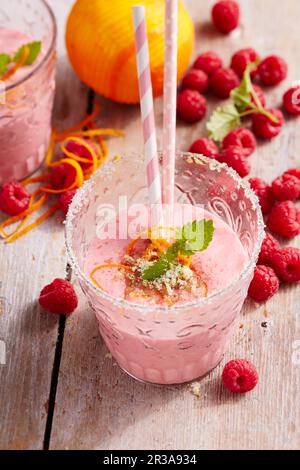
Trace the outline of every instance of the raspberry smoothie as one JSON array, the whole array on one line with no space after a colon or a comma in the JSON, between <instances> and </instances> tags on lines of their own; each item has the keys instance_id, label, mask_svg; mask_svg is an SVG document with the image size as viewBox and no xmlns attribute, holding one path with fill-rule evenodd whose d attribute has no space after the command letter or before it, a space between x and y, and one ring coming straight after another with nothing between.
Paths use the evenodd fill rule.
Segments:
<instances>
[{"instance_id":1,"label":"raspberry smoothie","mask_svg":"<svg viewBox=\"0 0 300 470\"><path fill-rule=\"evenodd\" d=\"M47 46L42 41L42 50L33 65L22 67L6 81L1 82L0 129L0 184L15 179L23 179L39 167L44 158L49 142L51 131L51 117L55 85L54 77L55 69L55 55L54 48L47 50ZM35 40L30 36L14 29L0 28L0 53L6 53L12 55L22 46Z\"/></svg>"},{"instance_id":2,"label":"raspberry smoothie","mask_svg":"<svg viewBox=\"0 0 300 470\"><path fill-rule=\"evenodd\" d=\"M213 221L214 229L213 239L206 250L194 254L192 258L193 269L201 281L191 288L193 279L189 277L185 287L172 290L165 295L153 290L128 289L128 280L124 271L115 267L100 269L94 275L98 286L115 299L124 299L128 302L154 308L150 313L139 312L134 316L128 307L118 315L103 314L108 309L104 303L97 309L97 299L91 299L100 325L100 331L108 347L123 369L136 378L157 383L176 383L189 381L206 373L220 362L225 344L232 331L232 325L243 301L229 298L233 308L228 310L224 298L224 314L222 314L222 304L208 313L209 307L196 309L187 305L182 311L173 311L179 306L192 302L204 300L224 289L239 277L247 261L247 257L239 238L229 226L216 216L203 209L193 208L192 220L197 220L205 219ZM88 250L84 270L88 277L97 266L109 263L116 264L124 264L124 256L130 240L111 239L103 240L96 238L91 243ZM184 225L192 219L184 217ZM183 207L178 205L176 211ZM160 307L165 307L163 312ZM178 220L175 212L175 220Z\"/></svg>"}]
</instances>

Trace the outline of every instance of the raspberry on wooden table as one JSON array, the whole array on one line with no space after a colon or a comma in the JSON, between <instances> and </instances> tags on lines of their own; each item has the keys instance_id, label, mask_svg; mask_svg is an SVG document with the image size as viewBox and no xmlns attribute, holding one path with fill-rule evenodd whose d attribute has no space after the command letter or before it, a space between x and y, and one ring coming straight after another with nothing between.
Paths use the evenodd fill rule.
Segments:
<instances>
[{"instance_id":1,"label":"raspberry on wooden table","mask_svg":"<svg viewBox=\"0 0 300 470\"><path fill-rule=\"evenodd\" d=\"M247 161L247 159L243 149L237 146L231 146L222 149L219 155L218 160L222 163L226 163L230 167L234 169L242 178L248 175L250 171L250 167Z\"/></svg>"},{"instance_id":2,"label":"raspberry on wooden table","mask_svg":"<svg viewBox=\"0 0 300 470\"><path fill-rule=\"evenodd\" d=\"M76 193L77 189L74 189L72 190L67 191L60 196L59 201L59 206L62 211L66 216L71 203Z\"/></svg>"},{"instance_id":3,"label":"raspberry on wooden table","mask_svg":"<svg viewBox=\"0 0 300 470\"><path fill-rule=\"evenodd\" d=\"M234 393L243 393L251 391L258 383L258 375L257 371L255 367L250 361L243 359L236 359L228 362L225 366L222 373L222 381L224 386L230 391Z\"/></svg>"},{"instance_id":4,"label":"raspberry on wooden table","mask_svg":"<svg viewBox=\"0 0 300 470\"><path fill-rule=\"evenodd\" d=\"M285 174L289 174L292 175L296 177L300 180L300 168L291 168L287 170L283 173Z\"/></svg>"},{"instance_id":5,"label":"raspberry on wooden table","mask_svg":"<svg viewBox=\"0 0 300 470\"><path fill-rule=\"evenodd\" d=\"M249 297L256 301L261 302L267 301L269 299L278 291L279 287L279 281L274 270L269 266L261 265L257 265L254 270L254 275L249 287L248 294Z\"/></svg>"},{"instance_id":6,"label":"raspberry on wooden table","mask_svg":"<svg viewBox=\"0 0 300 470\"><path fill-rule=\"evenodd\" d=\"M298 85L287 90L284 95L283 98L283 103L285 110L289 113L293 115L300 115L300 86Z\"/></svg>"},{"instance_id":7,"label":"raspberry on wooden table","mask_svg":"<svg viewBox=\"0 0 300 470\"><path fill-rule=\"evenodd\" d=\"M233 0L221 0L214 5L212 9L212 20L217 30L225 34L229 33L237 27L239 23L239 17L240 13L239 6L237 2Z\"/></svg>"},{"instance_id":8,"label":"raspberry on wooden table","mask_svg":"<svg viewBox=\"0 0 300 470\"><path fill-rule=\"evenodd\" d=\"M191 69L184 77L181 84L181 88L184 89L196 90L200 93L204 93L208 90L209 84L209 78L207 74L203 71L199 69Z\"/></svg>"},{"instance_id":9,"label":"raspberry on wooden table","mask_svg":"<svg viewBox=\"0 0 300 470\"><path fill-rule=\"evenodd\" d=\"M268 86L272 86L276 85L286 78L288 69L287 64L284 59L276 55L270 55L261 62L258 66L258 73L260 78L263 83Z\"/></svg>"},{"instance_id":10,"label":"raspberry on wooden table","mask_svg":"<svg viewBox=\"0 0 300 470\"><path fill-rule=\"evenodd\" d=\"M246 48L238 51L232 56L231 63L231 67L241 79L243 75L246 68L248 64L256 61L259 60L259 56L256 51L252 48ZM251 72L251 78L254 78L257 74L258 71L256 66L256 68Z\"/></svg>"},{"instance_id":11,"label":"raspberry on wooden table","mask_svg":"<svg viewBox=\"0 0 300 470\"><path fill-rule=\"evenodd\" d=\"M267 233L266 234L264 240L263 240L258 260L258 264L263 265L270 265L272 257L280 248L280 244L279 243L271 234Z\"/></svg>"},{"instance_id":12,"label":"raspberry on wooden table","mask_svg":"<svg viewBox=\"0 0 300 470\"><path fill-rule=\"evenodd\" d=\"M256 141L255 137L251 131L245 128L237 128L228 133L225 137L223 141L223 147L225 148L231 146L236 146L241 147L244 151L245 155L248 156L252 154L255 150L256 146Z\"/></svg>"},{"instance_id":13,"label":"raspberry on wooden table","mask_svg":"<svg viewBox=\"0 0 300 470\"><path fill-rule=\"evenodd\" d=\"M221 68L222 68L222 61L218 54L214 52L210 51L203 53L198 56L194 63L193 68L199 69L203 71L209 76L210 76L217 70Z\"/></svg>"},{"instance_id":14,"label":"raspberry on wooden table","mask_svg":"<svg viewBox=\"0 0 300 470\"><path fill-rule=\"evenodd\" d=\"M30 198L30 194L18 181L12 181L4 184L0 191L0 210L11 216L17 215L28 209L29 205Z\"/></svg>"},{"instance_id":15,"label":"raspberry on wooden table","mask_svg":"<svg viewBox=\"0 0 300 470\"><path fill-rule=\"evenodd\" d=\"M78 299L75 291L71 283L63 279L56 278L51 284L46 286L41 290L39 298L39 302L42 307L52 313L67 315L71 314L77 307L78 303Z\"/></svg>"},{"instance_id":16,"label":"raspberry on wooden table","mask_svg":"<svg viewBox=\"0 0 300 470\"><path fill-rule=\"evenodd\" d=\"M277 118L277 122L272 121L269 117L264 115L260 113L254 113L252 116L252 129L255 135L259 137L267 139L271 139L275 137L280 133L284 120L283 115L281 111L277 109L270 108L268 111L276 118Z\"/></svg>"},{"instance_id":17,"label":"raspberry on wooden table","mask_svg":"<svg viewBox=\"0 0 300 470\"><path fill-rule=\"evenodd\" d=\"M225 99L229 98L231 91L239 85L240 80L236 73L232 69L228 68L226 69L219 69L212 75L211 82L211 87L213 92L216 96L220 98Z\"/></svg>"},{"instance_id":18,"label":"raspberry on wooden table","mask_svg":"<svg viewBox=\"0 0 300 470\"><path fill-rule=\"evenodd\" d=\"M296 236L300 233L300 211L295 205L292 201L284 201L275 205L271 211L268 217L267 222L267 226L271 232L285 238L292 238Z\"/></svg>"},{"instance_id":19,"label":"raspberry on wooden table","mask_svg":"<svg viewBox=\"0 0 300 470\"><path fill-rule=\"evenodd\" d=\"M300 248L287 247L277 251L272 255L271 260L272 266L277 275L283 282L290 283L295 283L300 281Z\"/></svg>"},{"instance_id":20,"label":"raspberry on wooden table","mask_svg":"<svg viewBox=\"0 0 300 470\"><path fill-rule=\"evenodd\" d=\"M177 101L177 112L179 117L184 120L188 122L192 123L202 120L206 113L206 100L203 95L201 95L198 91L194 90L184 90L179 93Z\"/></svg>"},{"instance_id":21,"label":"raspberry on wooden table","mask_svg":"<svg viewBox=\"0 0 300 470\"><path fill-rule=\"evenodd\" d=\"M297 177L287 173L286 173L281 176L275 179L272 183L272 191L275 198L279 201L283 201L287 200L294 201L300 196L300 181Z\"/></svg>"},{"instance_id":22,"label":"raspberry on wooden table","mask_svg":"<svg viewBox=\"0 0 300 470\"><path fill-rule=\"evenodd\" d=\"M267 214L272 208L274 204L274 200L271 188L265 181L260 178L250 178L249 181L248 181L252 189L255 193L259 200L259 202L263 214Z\"/></svg>"},{"instance_id":23,"label":"raspberry on wooden table","mask_svg":"<svg viewBox=\"0 0 300 470\"><path fill-rule=\"evenodd\" d=\"M194 141L189 150L189 152L201 154L207 157L213 158L217 158L218 157L219 151L218 147L213 140L205 138L201 138Z\"/></svg>"}]
</instances>

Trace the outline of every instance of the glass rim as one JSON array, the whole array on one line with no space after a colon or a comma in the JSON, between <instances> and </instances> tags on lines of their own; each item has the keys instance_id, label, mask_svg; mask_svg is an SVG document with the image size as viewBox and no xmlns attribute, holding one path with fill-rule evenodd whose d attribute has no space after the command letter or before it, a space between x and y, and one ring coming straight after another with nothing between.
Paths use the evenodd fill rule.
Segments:
<instances>
[{"instance_id":1,"label":"glass rim","mask_svg":"<svg viewBox=\"0 0 300 470\"><path fill-rule=\"evenodd\" d=\"M49 47L42 61L37 64L30 72L16 82L4 88L6 92L14 89L21 85L32 77L46 63L49 58L55 47L57 35L57 26L55 17L54 13L52 9L46 0L37 0L43 4L48 12L49 16L52 26L52 39L50 43Z\"/></svg>"},{"instance_id":2,"label":"glass rim","mask_svg":"<svg viewBox=\"0 0 300 470\"><path fill-rule=\"evenodd\" d=\"M224 288L198 300L173 305L159 306L154 304L146 305L131 302L125 299L119 299L113 296L96 286L80 267L73 250L72 245L72 234L73 230L72 223L74 216L76 216L76 208L90 187L93 187L95 181L98 176L102 172L104 167L113 166L116 162L109 161L105 162L88 181L86 181L82 187L78 189L70 205L65 222L65 242L68 260L78 279L86 285L98 296L121 308L126 307L130 309L138 310L142 313L152 312L171 313L184 310L184 309L204 306L209 304L221 297L231 290L246 277L256 264L265 232L264 230L265 226L258 198L257 197L247 181L242 179L237 172L225 164L204 156L205 155L181 151L176 151L176 156L179 152L182 156L197 158L209 165L209 168L216 170L222 168L244 191L245 196L250 200L258 218L257 229L258 234L253 252L249 260L245 265L240 275ZM134 155L139 154L132 152L124 155L125 158ZM158 152L160 156L163 152Z\"/></svg>"}]
</instances>

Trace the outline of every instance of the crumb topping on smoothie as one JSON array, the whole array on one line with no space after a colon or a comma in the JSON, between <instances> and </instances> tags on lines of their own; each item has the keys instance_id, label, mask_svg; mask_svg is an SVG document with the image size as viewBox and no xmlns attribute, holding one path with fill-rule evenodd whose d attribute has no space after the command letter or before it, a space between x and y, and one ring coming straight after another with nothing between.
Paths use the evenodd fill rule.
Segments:
<instances>
[{"instance_id":1,"label":"crumb topping on smoothie","mask_svg":"<svg viewBox=\"0 0 300 470\"><path fill-rule=\"evenodd\" d=\"M96 266L90 274L90 278L97 287L102 288L94 276L97 271L104 268L116 268L126 279L126 296L151 296L156 293L165 301L170 303L177 298L178 291L185 290L193 294L207 295L207 287L199 272L193 267L193 255L207 248L212 240L214 231L213 221L204 219L199 221L195 220L176 230L172 228L167 230L174 230L174 236L167 238L154 238L154 229L148 231L148 239L138 237L130 242L120 264L107 264Z\"/></svg>"}]
</instances>

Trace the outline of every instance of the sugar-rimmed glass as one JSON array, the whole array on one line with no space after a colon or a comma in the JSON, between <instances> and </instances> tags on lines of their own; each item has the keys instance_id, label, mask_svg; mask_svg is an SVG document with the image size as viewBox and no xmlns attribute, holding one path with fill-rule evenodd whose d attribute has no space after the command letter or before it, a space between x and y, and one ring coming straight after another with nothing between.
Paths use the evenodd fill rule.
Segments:
<instances>
[{"instance_id":1,"label":"sugar-rimmed glass","mask_svg":"<svg viewBox=\"0 0 300 470\"><path fill-rule=\"evenodd\" d=\"M201 376L208 372L219 363L234 329L234 325L245 299L264 234L264 224L258 201L248 184L239 177L236 172L225 165L199 155L178 152L176 158L176 202L200 205L226 222L238 236L245 250L247 261L241 274L224 289L214 293L201 300L179 305L167 306L139 305L122 299L116 299L94 285L83 270L89 247L96 235L97 209L99 205L112 204L117 206L119 196L127 196L130 203L142 203L147 199L147 193L143 157L133 154L123 157L119 162L107 162L77 193L70 208L66 222L66 242L69 259L75 274L97 317L101 334L108 347L122 369L137 379L162 384L187 382ZM229 253L227 262L231 262Z\"/></svg>"}]
</instances>

